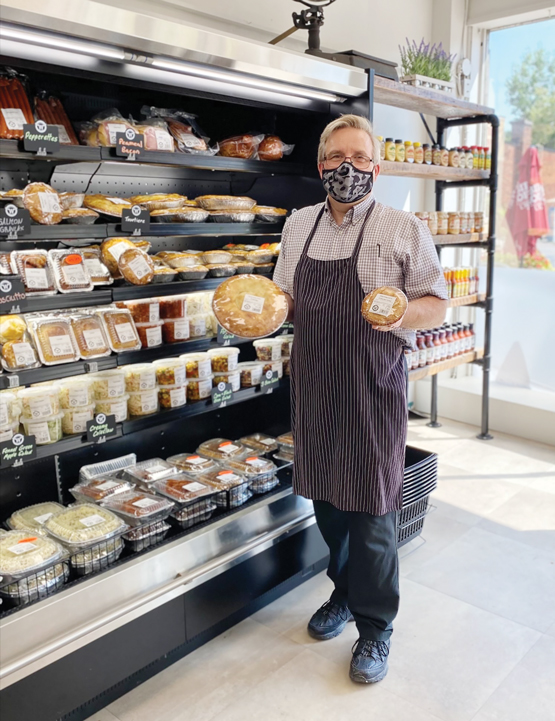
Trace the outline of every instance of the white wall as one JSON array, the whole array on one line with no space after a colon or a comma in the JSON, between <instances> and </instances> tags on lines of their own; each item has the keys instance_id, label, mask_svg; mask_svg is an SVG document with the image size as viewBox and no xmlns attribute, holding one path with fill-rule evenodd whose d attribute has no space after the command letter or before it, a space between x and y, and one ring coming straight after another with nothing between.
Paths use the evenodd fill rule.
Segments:
<instances>
[{"instance_id":1,"label":"white wall","mask_svg":"<svg viewBox=\"0 0 555 721\"><path fill-rule=\"evenodd\" d=\"M555 5L552 0L469 0L468 22L472 25L476 25L486 28L490 28L538 20L549 17L555 13Z\"/></svg>"}]
</instances>

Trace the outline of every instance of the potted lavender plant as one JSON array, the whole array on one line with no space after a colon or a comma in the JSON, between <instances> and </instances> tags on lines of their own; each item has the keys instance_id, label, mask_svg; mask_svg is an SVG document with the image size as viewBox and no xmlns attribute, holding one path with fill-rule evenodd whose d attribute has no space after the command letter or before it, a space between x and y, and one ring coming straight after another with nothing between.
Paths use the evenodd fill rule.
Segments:
<instances>
[{"instance_id":1,"label":"potted lavender plant","mask_svg":"<svg viewBox=\"0 0 555 721\"><path fill-rule=\"evenodd\" d=\"M407 47L399 47L401 56L402 74L400 82L415 86L426 87L448 93L454 93L455 85L451 80L451 67L456 55L450 55L442 48L442 43L438 44L425 43L423 38L418 46L413 39L412 44L406 37Z\"/></svg>"}]
</instances>

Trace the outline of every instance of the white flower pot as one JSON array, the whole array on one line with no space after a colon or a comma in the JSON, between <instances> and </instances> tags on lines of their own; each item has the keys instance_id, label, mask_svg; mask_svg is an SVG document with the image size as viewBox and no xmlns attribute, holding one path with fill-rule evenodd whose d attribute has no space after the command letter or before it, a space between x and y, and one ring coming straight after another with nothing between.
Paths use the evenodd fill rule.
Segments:
<instances>
[{"instance_id":1,"label":"white flower pot","mask_svg":"<svg viewBox=\"0 0 555 721\"><path fill-rule=\"evenodd\" d=\"M420 87L430 89L447 94L454 95L455 93L455 83L415 74L415 75L402 76L399 82L417 87Z\"/></svg>"}]
</instances>

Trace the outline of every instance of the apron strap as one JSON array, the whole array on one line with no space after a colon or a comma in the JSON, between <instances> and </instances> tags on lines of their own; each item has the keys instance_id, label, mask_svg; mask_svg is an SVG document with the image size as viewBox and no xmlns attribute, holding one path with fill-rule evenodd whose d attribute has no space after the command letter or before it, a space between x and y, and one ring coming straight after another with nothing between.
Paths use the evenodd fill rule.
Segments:
<instances>
[{"instance_id":1,"label":"apron strap","mask_svg":"<svg viewBox=\"0 0 555 721\"><path fill-rule=\"evenodd\" d=\"M316 230L323 215L325 210L325 203L318 214L315 222L306 240L301 254L301 258L304 258L306 256L312 240L315 234Z\"/></svg>"},{"instance_id":2,"label":"apron strap","mask_svg":"<svg viewBox=\"0 0 555 721\"><path fill-rule=\"evenodd\" d=\"M352 254L351 258L354 264L357 264L360 251L362 244L364 231L368 221L376 205L376 201L374 200L369 208L363 221L361 229L359 233L355 247Z\"/></svg>"}]
</instances>

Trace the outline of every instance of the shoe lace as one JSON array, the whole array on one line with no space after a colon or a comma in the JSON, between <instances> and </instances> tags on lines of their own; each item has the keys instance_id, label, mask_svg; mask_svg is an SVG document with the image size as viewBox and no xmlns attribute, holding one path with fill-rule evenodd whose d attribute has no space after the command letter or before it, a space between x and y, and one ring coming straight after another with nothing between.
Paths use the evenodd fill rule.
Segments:
<instances>
[{"instance_id":1,"label":"shoe lace","mask_svg":"<svg viewBox=\"0 0 555 721\"><path fill-rule=\"evenodd\" d=\"M322 605L321 610L324 616L329 617L333 620L340 619L344 617L345 613L344 609L338 604L330 600L329 600Z\"/></svg>"},{"instance_id":2,"label":"shoe lace","mask_svg":"<svg viewBox=\"0 0 555 721\"><path fill-rule=\"evenodd\" d=\"M356 647L356 655L360 655L373 658L378 661L384 661L387 657L389 652L389 648L387 643L383 641L372 641L363 639L359 639L352 647L352 653L354 653Z\"/></svg>"}]
</instances>

